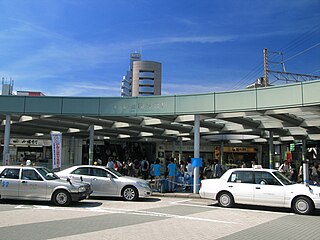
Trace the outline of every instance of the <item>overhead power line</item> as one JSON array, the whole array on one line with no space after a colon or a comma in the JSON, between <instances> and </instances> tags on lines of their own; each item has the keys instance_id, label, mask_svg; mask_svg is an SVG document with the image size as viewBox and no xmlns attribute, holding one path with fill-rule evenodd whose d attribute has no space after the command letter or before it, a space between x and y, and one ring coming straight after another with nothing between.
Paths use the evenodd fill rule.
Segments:
<instances>
[{"instance_id":1,"label":"overhead power line","mask_svg":"<svg viewBox=\"0 0 320 240\"><path fill-rule=\"evenodd\" d=\"M289 57L289 58L284 60L283 63L288 61L306 52L320 45L320 42L306 49L291 57Z\"/></svg>"}]
</instances>

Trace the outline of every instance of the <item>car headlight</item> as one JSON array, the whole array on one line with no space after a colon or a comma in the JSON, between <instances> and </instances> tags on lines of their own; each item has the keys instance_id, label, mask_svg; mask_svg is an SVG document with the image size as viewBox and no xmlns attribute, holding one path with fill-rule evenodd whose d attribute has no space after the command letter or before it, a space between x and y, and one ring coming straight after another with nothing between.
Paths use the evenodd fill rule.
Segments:
<instances>
[{"instance_id":1,"label":"car headlight","mask_svg":"<svg viewBox=\"0 0 320 240\"><path fill-rule=\"evenodd\" d=\"M149 188L149 184L145 182L137 182L137 184L141 187L145 188Z\"/></svg>"},{"instance_id":2,"label":"car headlight","mask_svg":"<svg viewBox=\"0 0 320 240\"><path fill-rule=\"evenodd\" d=\"M86 187L85 186L81 186L80 188L79 186L78 192L85 192L86 191Z\"/></svg>"}]
</instances>

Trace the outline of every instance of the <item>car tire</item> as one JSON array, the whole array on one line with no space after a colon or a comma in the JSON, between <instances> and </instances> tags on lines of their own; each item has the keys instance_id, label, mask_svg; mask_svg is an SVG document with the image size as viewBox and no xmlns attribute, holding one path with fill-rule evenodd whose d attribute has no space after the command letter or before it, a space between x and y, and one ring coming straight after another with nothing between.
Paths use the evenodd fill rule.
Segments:
<instances>
[{"instance_id":1,"label":"car tire","mask_svg":"<svg viewBox=\"0 0 320 240\"><path fill-rule=\"evenodd\" d=\"M234 204L234 199L232 195L228 192L223 192L221 193L220 193L217 200L218 200L218 203L220 207L231 208Z\"/></svg>"},{"instance_id":2,"label":"car tire","mask_svg":"<svg viewBox=\"0 0 320 240\"><path fill-rule=\"evenodd\" d=\"M129 201L134 201L138 199L138 192L136 188L132 186L127 186L123 188L122 192L122 196L124 200Z\"/></svg>"},{"instance_id":3,"label":"car tire","mask_svg":"<svg viewBox=\"0 0 320 240\"><path fill-rule=\"evenodd\" d=\"M65 190L59 190L55 191L52 198L55 205L60 206L68 206L71 202L71 197L69 193Z\"/></svg>"},{"instance_id":4,"label":"car tire","mask_svg":"<svg viewBox=\"0 0 320 240\"><path fill-rule=\"evenodd\" d=\"M314 204L313 203L309 198L302 196L300 196L295 199L292 205L292 207L295 213L299 214L303 214L307 215L313 212L314 208Z\"/></svg>"}]
</instances>

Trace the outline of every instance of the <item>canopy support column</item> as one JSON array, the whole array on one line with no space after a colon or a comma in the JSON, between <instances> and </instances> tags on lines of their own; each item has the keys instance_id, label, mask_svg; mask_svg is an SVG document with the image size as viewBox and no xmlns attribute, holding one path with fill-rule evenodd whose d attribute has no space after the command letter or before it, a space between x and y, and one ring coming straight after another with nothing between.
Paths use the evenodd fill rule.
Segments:
<instances>
[{"instance_id":1,"label":"canopy support column","mask_svg":"<svg viewBox=\"0 0 320 240\"><path fill-rule=\"evenodd\" d=\"M94 125L92 125L94 124L90 125L89 129L90 133L89 144L89 165L92 165L93 163L93 159L94 143Z\"/></svg>"},{"instance_id":2,"label":"canopy support column","mask_svg":"<svg viewBox=\"0 0 320 240\"><path fill-rule=\"evenodd\" d=\"M200 117L199 115L195 115L194 118L194 158L199 158L200 156ZM195 167L194 168L194 175L193 192L194 194L198 194L199 190L198 186L199 184L199 166Z\"/></svg>"},{"instance_id":3,"label":"canopy support column","mask_svg":"<svg viewBox=\"0 0 320 240\"><path fill-rule=\"evenodd\" d=\"M3 156L3 165L9 165L10 157L10 151L9 147L10 139L10 133L11 121L11 117L10 115L6 115L6 121L5 130L4 139Z\"/></svg>"}]
</instances>

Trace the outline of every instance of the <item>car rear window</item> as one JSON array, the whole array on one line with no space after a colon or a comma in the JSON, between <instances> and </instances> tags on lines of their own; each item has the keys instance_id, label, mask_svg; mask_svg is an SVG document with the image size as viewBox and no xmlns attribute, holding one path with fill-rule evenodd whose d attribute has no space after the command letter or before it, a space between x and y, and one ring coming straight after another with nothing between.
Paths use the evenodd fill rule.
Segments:
<instances>
[{"instance_id":1,"label":"car rear window","mask_svg":"<svg viewBox=\"0 0 320 240\"><path fill-rule=\"evenodd\" d=\"M251 171L234 171L230 176L228 182L241 183L253 183L253 172Z\"/></svg>"},{"instance_id":2,"label":"car rear window","mask_svg":"<svg viewBox=\"0 0 320 240\"><path fill-rule=\"evenodd\" d=\"M71 174L81 175L85 175L90 176L90 168L86 167L81 167L79 168L78 168L71 172Z\"/></svg>"},{"instance_id":3,"label":"car rear window","mask_svg":"<svg viewBox=\"0 0 320 240\"><path fill-rule=\"evenodd\" d=\"M4 170L0 175L0 178L15 179L19 179L19 175L20 169L16 168L7 168L5 169Z\"/></svg>"}]
</instances>

